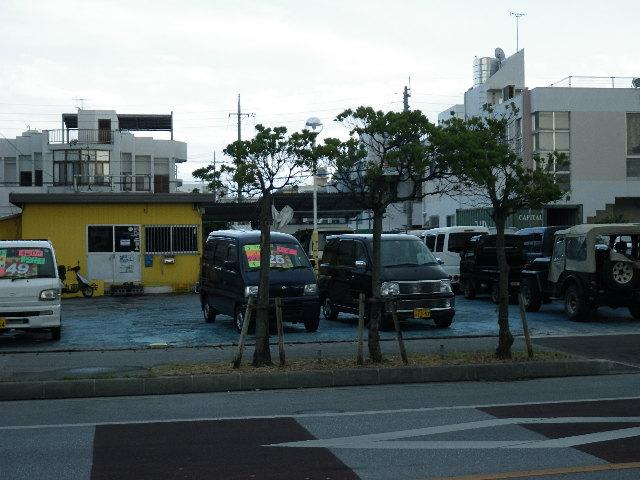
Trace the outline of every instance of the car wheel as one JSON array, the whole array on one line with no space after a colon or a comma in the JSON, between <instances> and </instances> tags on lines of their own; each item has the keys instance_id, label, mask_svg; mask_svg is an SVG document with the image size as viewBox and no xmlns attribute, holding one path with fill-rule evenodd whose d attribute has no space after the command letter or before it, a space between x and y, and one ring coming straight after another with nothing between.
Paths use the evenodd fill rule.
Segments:
<instances>
[{"instance_id":1,"label":"car wheel","mask_svg":"<svg viewBox=\"0 0 640 480\"><path fill-rule=\"evenodd\" d=\"M238 305L235 310L234 317L234 321L237 331L240 333L245 320L245 310L242 305ZM248 328L247 333L254 333L255 329L255 318L253 318ZM252 316L255 315L255 308L252 313Z\"/></svg>"},{"instance_id":2,"label":"car wheel","mask_svg":"<svg viewBox=\"0 0 640 480\"><path fill-rule=\"evenodd\" d=\"M640 303L634 303L628 306L629 310L629 311L633 318L636 319L640 319Z\"/></svg>"},{"instance_id":3,"label":"car wheel","mask_svg":"<svg viewBox=\"0 0 640 480\"><path fill-rule=\"evenodd\" d=\"M629 262L625 262L619 261L614 263L611 268L611 277L613 281L616 286L625 287L630 285L634 277L633 263Z\"/></svg>"},{"instance_id":4,"label":"car wheel","mask_svg":"<svg viewBox=\"0 0 640 480\"><path fill-rule=\"evenodd\" d=\"M463 293L465 298L471 300L475 299L476 295L476 292L471 281L469 280L468 280L464 282Z\"/></svg>"},{"instance_id":5,"label":"car wheel","mask_svg":"<svg viewBox=\"0 0 640 480\"><path fill-rule=\"evenodd\" d=\"M523 299L523 303L526 311L532 312L536 312L540 310L541 305L542 301L542 297L538 288L537 284L531 279L523 279L520 285L520 293Z\"/></svg>"},{"instance_id":6,"label":"car wheel","mask_svg":"<svg viewBox=\"0 0 640 480\"><path fill-rule=\"evenodd\" d=\"M499 287L498 283L493 283L491 287L491 291L490 296L491 296L491 300L494 304L498 304L500 300L499 295Z\"/></svg>"},{"instance_id":7,"label":"car wheel","mask_svg":"<svg viewBox=\"0 0 640 480\"><path fill-rule=\"evenodd\" d=\"M322 308L324 317L328 320L333 321L337 320L339 313L338 309L334 305L332 301L328 297L323 300Z\"/></svg>"},{"instance_id":8,"label":"car wheel","mask_svg":"<svg viewBox=\"0 0 640 480\"><path fill-rule=\"evenodd\" d=\"M451 325L453 321L453 317L448 317L444 318L434 319L435 326L438 328L449 328Z\"/></svg>"},{"instance_id":9,"label":"car wheel","mask_svg":"<svg viewBox=\"0 0 640 480\"><path fill-rule=\"evenodd\" d=\"M203 311L204 318L206 323L212 323L215 321L216 317L216 311L210 306L209 302L205 300L202 307Z\"/></svg>"},{"instance_id":10,"label":"car wheel","mask_svg":"<svg viewBox=\"0 0 640 480\"><path fill-rule=\"evenodd\" d=\"M57 341L61 339L61 326L57 327L53 327L51 330L51 332L52 340Z\"/></svg>"},{"instance_id":11,"label":"car wheel","mask_svg":"<svg viewBox=\"0 0 640 480\"><path fill-rule=\"evenodd\" d=\"M319 311L318 313L311 316L311 318L305 319L304 322L305 330L308 332L315 332L318 330L320 318L319 317Z\"/></svg>"},{"instance_id":12,"label":"car wheel","mask_svg":"<svg viewBox=\"0 0 640 480\"><path fill-rule=\"evenodd\" d=\"M569 319L573 321L586 321L590 310L588 301L581 293L577 285L569 285L565 292L565 311Z\"/></svg>"}]
</instances>

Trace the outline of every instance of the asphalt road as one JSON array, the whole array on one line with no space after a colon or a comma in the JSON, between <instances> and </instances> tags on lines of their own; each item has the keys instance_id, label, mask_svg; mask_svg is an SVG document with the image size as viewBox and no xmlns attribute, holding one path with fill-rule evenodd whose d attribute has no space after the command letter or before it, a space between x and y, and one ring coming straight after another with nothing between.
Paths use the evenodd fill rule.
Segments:
<instances>
[{"instance_id":1,"label":"asphalt road","mask_svg":"<svg viewBox=\"0 0 640 480\"><path fill-rule=\"evenodd\" d=\"M140 297L106 297L91 299L71 299L63 301L63 331L61 341L52 341L49 334L0 334L0 351L40 351L125 349L146 347L155 343L164 343L173 347L193 347L227 345L237 342L238 335L231 318L220 316L213 325L204 322L197 295L151 295ZM531 333L535 336L562 336L640 333L640 322L631 318L626 310L601 308L585 322L571 322L566 319L561 303L543 305L542 311L528 314ZM454 322L449 329L437 329L431 321L412 320L402 324L405 338L436 338L498 335L495 306L486 298L469 301L458 295ZM350 341L355 338L356 316L341 315L338 321L331 322L321 318L319 330L313 333L307 333L302 325L285 325L285 338L287 342L321 342ZM523 333L517 305L511 305L510 310L511 329L516 336ZM393 332L382 332L381 338L394 338Z\"/></svg>"},{"instance_id":2,"label":"asphalt road","mask_svg":"<svg viewBox=\"0 0 640 480\"><path fill-rule=\"evenodd\" d=\"M15 479L323 479L384 479L537 478L570 480L613 479L638 479L640 468L640 375L618 375L539 380L505 383L454 383L228 393L149 397L3 402L0 420L0 478Z\"/></svg>"}]
</instances>

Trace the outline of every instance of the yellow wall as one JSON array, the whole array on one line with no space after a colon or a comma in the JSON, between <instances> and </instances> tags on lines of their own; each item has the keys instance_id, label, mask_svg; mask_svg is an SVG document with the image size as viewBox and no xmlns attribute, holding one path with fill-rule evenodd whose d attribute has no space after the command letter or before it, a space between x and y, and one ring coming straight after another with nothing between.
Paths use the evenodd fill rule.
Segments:
<instances>
[{"instance_id":1,"label":"yellow wall","mask_svg":"<svg viewBox=\"0 0 640 480\"><path fill-rule=\"evenodd\" d=\"M171 287L173 291L189 291L198 280L200 259L202 246L202 225L201 216L192 204L150 204L28 204L23 207L22 220L22 239L48 239L53 243L59 264L70 266L80 263L82 273L87 274L87 225L141 225L141 274L143 287ZM162 255L154 255L152 267L144 267L144 229L145 225L198 225L198 254L175 254L175 264L164 264Z\"/></svg>"},{"instance_id":2,"label":"yellow wall","mask_svg":"<svg viewBox=\"0 0 640 480\"><path fill-rule=\"evenodd\" d=\"M15 240L20 238L21 232L21 217L19 216L11 217L0 220L0 239L7 240Z\"/></svg>"}]
</instances>

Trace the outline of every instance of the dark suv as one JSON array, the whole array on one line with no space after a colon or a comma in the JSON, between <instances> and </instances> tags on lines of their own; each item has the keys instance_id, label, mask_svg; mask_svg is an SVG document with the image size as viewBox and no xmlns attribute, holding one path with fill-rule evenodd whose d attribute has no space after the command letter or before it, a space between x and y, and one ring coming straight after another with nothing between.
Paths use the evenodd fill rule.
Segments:
<instances>
[{"instance_id":1,"label":"dark suv","mask_svg":"<svg viewBox=\"0 0 640 480\"><path fill-rule=\"evenodd\" d=\"M460 272L460 282L466 299L474 299L476 294L486 292L490 293L492 301L498 304L498 296L499 274L495 233L470 239L461 253ZM509 268L509 296L515 296L519 290L521 273L526 263L526 257L523 247L523 237L515 234L505 234L505 251Z\"/></svg>"},{"instance_id":2,"label":"dark suv","mask_svg":"<svg viewBox=\"0 0 640 480\"><path fill-rule=\"evenodd\" d=\"M237 330L241 330L247 301L250 296L257 296L260 267L260 231L214 231L208 236L203 253L200 280L200 293L202 310L206 321L213 322L218 314L233 316ZM299 242L291 235L273 232L271 236L270 282L269 289L271 303L277 297L282 298L283 308L283 320L292 323L304 323L306 331L316 331L319 323L319 301L316 277L307 256Z\"/></svg>"},{"instance_id":3,"label":"dark suv","mask_svg":"<svg viewBox=\"0 0 640 480\"><path fill-rule=\"evenodd\" d=\"M396 297L398 301L398 318L403 319L413 318L426 319L433 319L437 327L446 328L453 322L455 299L448 276L429 249L415 235L395 234L382 234L381 251L382 261L381 270L382 292L383 296ZM368 299L372 294L372 235L358 234L346 234L337 236L328 237L319 271L319 284L323 313L328 320L335 320L340 312L358 313L358 296L363 291ZM386 329L391 328L392 323L390 306L387 305L381 328Z\"/></svg>"}]
</instances>

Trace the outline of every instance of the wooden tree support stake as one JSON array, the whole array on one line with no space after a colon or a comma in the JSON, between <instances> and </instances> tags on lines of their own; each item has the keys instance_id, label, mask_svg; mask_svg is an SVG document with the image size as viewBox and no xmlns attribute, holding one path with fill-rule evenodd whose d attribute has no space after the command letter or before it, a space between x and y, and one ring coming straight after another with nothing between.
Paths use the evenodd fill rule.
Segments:
<instances>
[{"instance_id":1,"label":"wooden tree support stake","mask_svg":"<svg viewBox=\"0 0 640 480\"><path fill-rule=\"evenodd\" d=\"M285 356L284 341L284 337L282 315L282 299L278 297L275 300L276 311L277 329L278 337L279 359L279 364L281 367L285 366L286 361Z\"/></svg>"},{"instance_id":2,"label":"wooden tree support stake","mask_svg":"<svg viewBox=\"0 0 640 480\"><path fill-rule=\"evenodd\" d=\"M360 293L359 296L358 326L357 335L357 365L364 365L363 350L363 331L364 327L365 305L365 297L364 293Z\"/></svg>"},{"instance_id":3,"label":"wooden tree support stake","mask_svg":"<svg viewBox=\"0 0 640 480\"><path fill-rule=\"evenodd\" d=\"M524 300L521 293L518 293L519 304L520 314L522 322L524 334L527 350L528 357L529 359L533 358L534 354L529 332L528 323L526 312L524 305Z\"/></svg>"},{"instance_id":4,"label":"wooden tree support stake","mask_svg":"<svg viewBox=\"0 0 640 480\"><path fill-rule=\"evenodd\" d=\"M399 346L400 354L403 362L406 366L408 363L408 359L398 318L397 311L397 299L393 299L391 302L393 320L397 338Z\"/></svg>"},{"instance_id":5,"label":"wooden tree support stake","mask_svg":"<svg viewBox=\"0 0 640 480\"><path fill-rule=\"evenodd\" d=\"M254 298L250 296L246 307L243 324L241 330L237 349L233 364L233 368L235 369L239 368L241 364L245 340L248 330L251 319L251 315L254 309Z\"/></svg>"}]
</instances>

